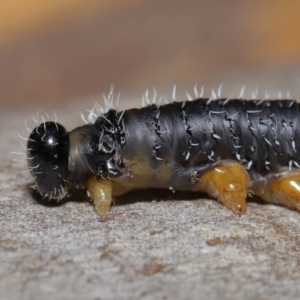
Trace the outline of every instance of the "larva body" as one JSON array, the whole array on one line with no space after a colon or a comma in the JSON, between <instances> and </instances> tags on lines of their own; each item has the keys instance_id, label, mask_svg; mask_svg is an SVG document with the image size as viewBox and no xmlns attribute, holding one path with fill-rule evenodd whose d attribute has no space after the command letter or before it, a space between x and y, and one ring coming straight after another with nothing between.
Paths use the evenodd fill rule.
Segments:
<instances>
[{"instance_id":1,"label":"larva body","mask_svg":"<svg viewBox=\"0 0 300 300\"><path fill-rule=\"evenodd\" d=\"M245 209L245 200L249 192L259 195L267 201L286 205L297 209L300 202L300 159L298 138L300 129L297 121L300 116L299 104L291 100L262 101L256 100L197 99L193 101L177 102L160 106L154 104L140 109L132 109L121 112L111 110L98 118L94 124L88 124L67 133L56 123L46 122L34 129L28 141L28 159L32 174L35 178L37 189L42 193L57 196L59 190L64 190L70 185L85 186L94 202L99 213L105 215L110 206L112 196L122 194L134 189L153 188L162 188L186 191L204 191L217 198L236 213L243 213ZM51 158L39 155L50 147ZM53 135L57 137L57 142L53 143ZM50 139L52 144L44 143Z\"/></svg>"}]
</instances>

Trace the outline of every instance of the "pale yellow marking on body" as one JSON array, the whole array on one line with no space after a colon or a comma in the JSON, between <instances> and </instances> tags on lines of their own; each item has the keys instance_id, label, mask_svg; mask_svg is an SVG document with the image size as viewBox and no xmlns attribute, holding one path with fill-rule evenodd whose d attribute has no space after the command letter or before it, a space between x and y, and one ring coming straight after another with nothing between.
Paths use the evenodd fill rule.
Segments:
<instances>
[{"instance_id":1,"label":"pale yellow marking on body","mask_svg":"<svg viewBox=\"0 0 300 300\"><path fill-rule=\"evenodd\" d=\"M155 168L152 167L150 163L150 159L145 157L144 155L139 155L129 162L124 161L126 165L129 166L129 170L126 170L122 176L113 178L111 179L113 184L113 195L118 196L130 191L139 189L156 188L164 188L169 187L171 183L172 173L172 168L164 161Z\"/></svg>"}]
</instances>

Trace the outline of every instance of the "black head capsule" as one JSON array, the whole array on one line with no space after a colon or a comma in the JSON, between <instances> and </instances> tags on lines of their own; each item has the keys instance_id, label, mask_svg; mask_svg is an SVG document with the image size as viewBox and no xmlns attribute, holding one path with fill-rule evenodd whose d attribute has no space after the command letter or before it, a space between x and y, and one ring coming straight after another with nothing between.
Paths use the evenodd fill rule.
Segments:
<instances>
[{"instance_id":1,"label":"black head capsule","mask_svg":"<svg viewBox=\"0 0 300 300\"><path fill-rule=\"evenodd\" d=\"M61 125L55 122L44 122L33 130L29 137L27 145L27 158L30 171L35 181L35 184L38 191L43 194L47 194L55 198L62 196L64 192L65 182L68 172L68 160L70 144L68 135L66 129Z\"/></svg>"}]
</instances>

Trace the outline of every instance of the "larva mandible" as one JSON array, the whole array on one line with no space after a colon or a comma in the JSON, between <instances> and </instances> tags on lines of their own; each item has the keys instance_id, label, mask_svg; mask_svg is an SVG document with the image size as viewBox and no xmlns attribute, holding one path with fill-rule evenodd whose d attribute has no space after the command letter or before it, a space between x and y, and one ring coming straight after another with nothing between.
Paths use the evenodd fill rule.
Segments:
<instances>
[{"instance_id":1,"label":"larva mandible","mask_svg":"<svg viewBox=\"0 0 300 300\"><path fill-rule=\"evenodd\" d=\"M253 193L268 202L284 205L300 210L300 150L297 138L300 133L300 104L293 100L254 100L200 98L192 101L176 102L160 106L152 104L140 109L131 109L120 112L112 109L98 117L96 121L67 132L62 125L55 122L44 122L35 128L30 135L27 145L27 157L30 171L35 181L34 187L43 195L59 199L64 197L71 185L85 187L100 216L104 217L109 209L112 201L112 197L123 194L131 190L149 188L161 188L185 191L203 191L216 198L235 213L240 214L245 212L247 194Z\"/></svg>"}]
</instances>

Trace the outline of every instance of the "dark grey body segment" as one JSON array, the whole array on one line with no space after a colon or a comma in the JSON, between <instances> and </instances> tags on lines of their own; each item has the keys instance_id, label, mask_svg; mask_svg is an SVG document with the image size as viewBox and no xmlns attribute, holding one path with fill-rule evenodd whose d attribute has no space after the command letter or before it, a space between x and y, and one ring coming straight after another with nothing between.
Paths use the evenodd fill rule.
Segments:
<instances>
[{"instance_id":1,"label":"dark grey body segment","mask_svg":"<svg viewBox=\"0 0 300 300\"><path fill-rule=\"evenodd\" d=\"M162 165L171 170L172 176L169 181L162 184L172 186L176 189L186 190L191 188L195 182L190 179L195 173L200 178L205 172L218 164L220 160L235 160L244 166L252 177L279 173L284 168L298 168L300 164L298 137L300 133L300 128L298 123L299 113L299 104L292 100L280 100L268 101L235 99L228 101L224 99L213 100L209 99L198 99L193 101L177 102L161 106L153 105L139 109L131 109L124 112L117 112L113 110L98 118L95 124L85 126L86 131L91 132L91 142L86 153L86 159L91 172L103 178L125 177L123 170L141 153L148 158L151 167L154 171ZM110 167L116 163L108 163L108 161L114 162L117 158L119 164L116 168ZM102 143L101 148L98 143Z\"/></svg>"},{"instance_id":2,"label":"dark grey body segment","mask_svg":"<svg viewBox=\"0 0 300 300\"><path fill-rule=\"evenodd\" d=\"M299 104L291 100L265 101L258 105L259 101L231 100L224 105L225 99L210 101L206 98L182 103L173 103L158 107L154 105L140 109L127 110L124 114L127 144L122 149L126 153L132 144L139 143L153 160L153 167L161 161L154 156L154 146L160 146L156 151L156 156L164 160L173 161L180 166L188 168L208 164L219 159L230 159L237 160L247 168L261 174L271 172L277 172L281 166L288 166L291 161L299 162L299 145L297 141L300 131L298 124L299 112ZM156 125L155 117L158 111L160 124L159 131Z\"/></svg>"}]
</instances>

